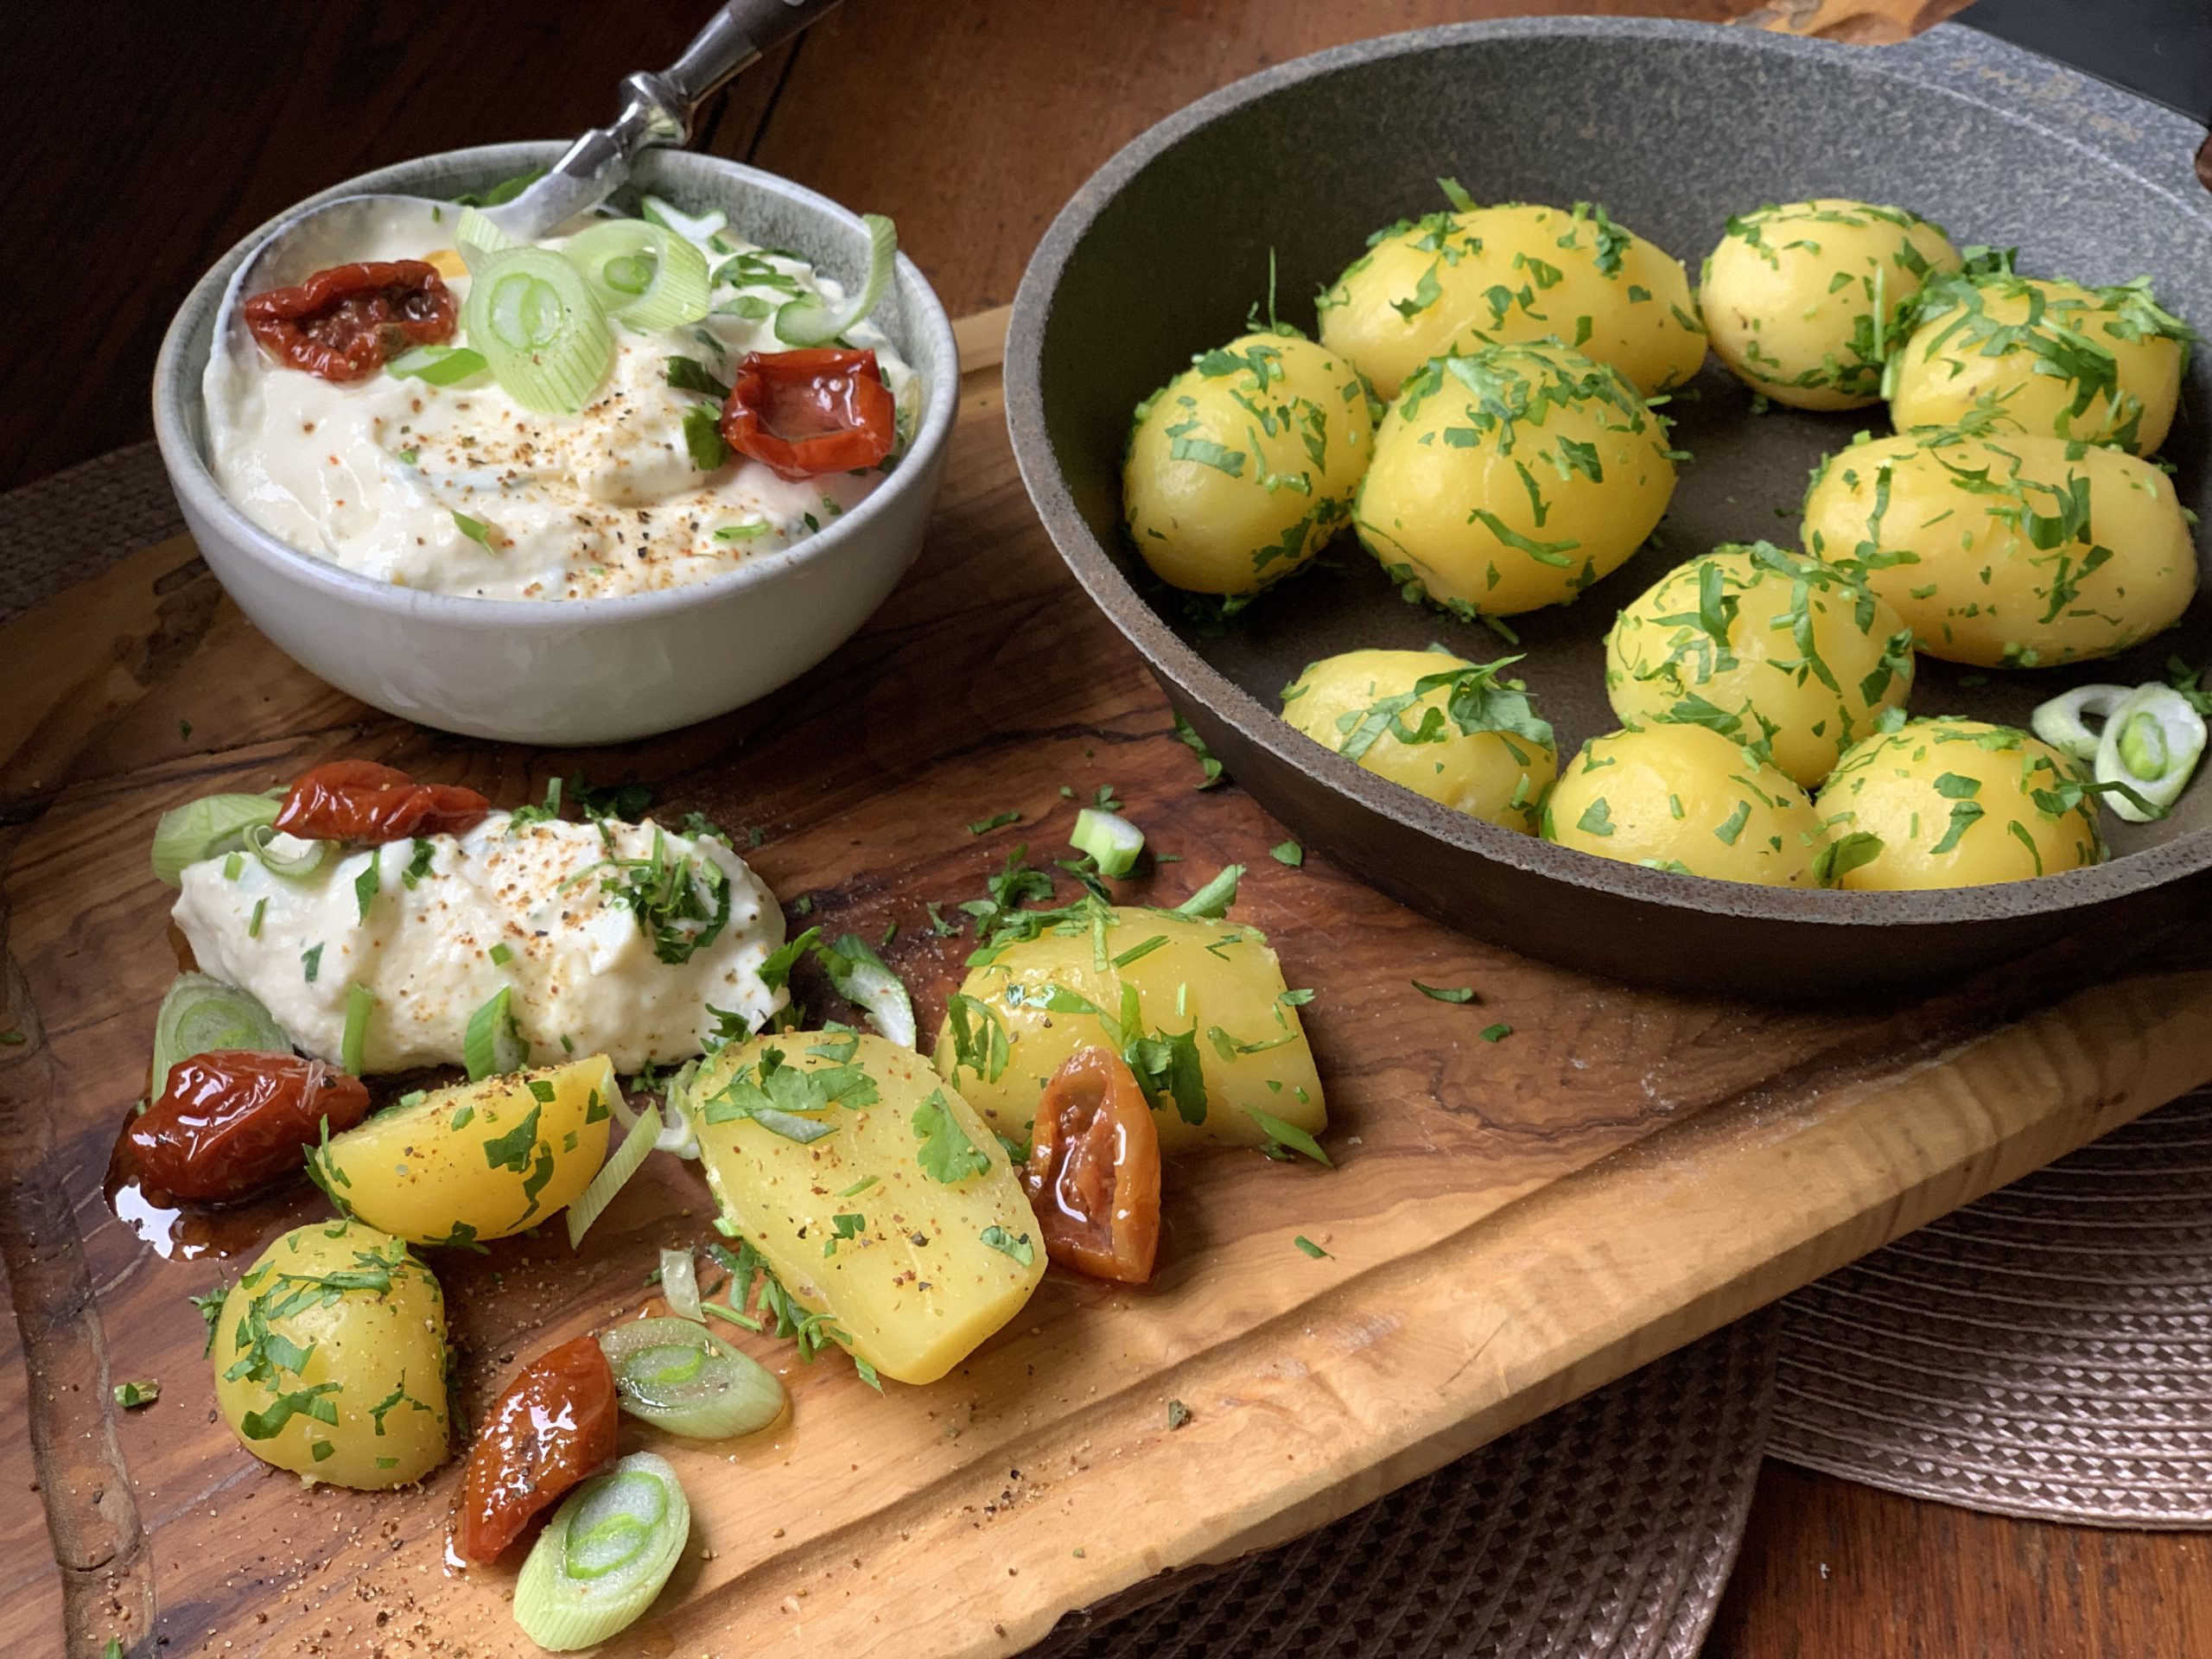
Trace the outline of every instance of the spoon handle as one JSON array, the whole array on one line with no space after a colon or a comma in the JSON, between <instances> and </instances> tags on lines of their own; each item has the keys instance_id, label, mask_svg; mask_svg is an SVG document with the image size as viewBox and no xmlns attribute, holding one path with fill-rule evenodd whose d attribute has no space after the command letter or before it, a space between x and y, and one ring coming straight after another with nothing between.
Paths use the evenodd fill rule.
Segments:
<instances>
[{"instance_id":1,"label":"spoon handle","mask_svg":"<svg viewBox=\"0 0 2212 1659\"><path fill-rule=\"evenodd\" d=\"M687 131L701 105L728 79L834 10L841 0L728 0L694 39L677 62L658 78L671 93Z\"/></svg>"}]
</instances>

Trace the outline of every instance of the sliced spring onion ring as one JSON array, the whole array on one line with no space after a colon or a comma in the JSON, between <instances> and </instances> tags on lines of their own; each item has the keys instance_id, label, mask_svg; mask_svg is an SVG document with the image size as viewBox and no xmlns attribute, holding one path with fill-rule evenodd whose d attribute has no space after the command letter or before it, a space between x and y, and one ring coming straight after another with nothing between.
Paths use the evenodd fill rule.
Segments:
<instances>
[{"instance_id":1,"label":"sliced spring onion ring","mask_svg":"<svg viewBox=\"0 0 2212 1659\"><path fill-rule=\"evenodd\" d=\"M575 266L550 249L518 247L488 255L472 267L472 279L461 315L469 346L483 354L499 385L518 403L540 412L573 414L582 410L603 379L613 358L613 339L599 302Z\"/></svg>"},{"instance_id":2,"label":"sliced spring onion ring","mask_svg":"<svg viewBox=\"0 0 2212 1659\"><path fill-rule=\"evenodd\" d=\"M221 794L201 798L164 813L159 820L153 842L151 861L155 875L168 887L179 887L181 871L188 865L245 848L247 832L255 827L272 824L281 803L265 795Z\"/></svg>"},{"instance_id":3,"label":"sliced spring onion ring","mask_svg":"<svg viewBox=\"0 0 2212 1659\"><path fill-rule=\"evenodd\" d=\"M617 1325L597 1338L613 1370L622 1410L666 1432L691 1439L725 1440L755 1433L779 1420L786 1404L785 1390L773 1374L704 1328L681 1319L648 1319Z\"/></svg>"},{"instance_id":4,"label":"sliced spring onion ring","mask_svg":"<svg viewBox=\"0 0 2212 1659\"><path fill-rule=\"evenodd\" d=\"M654 1454L640 1452L620 1459L610 1471L582 1484L563 1501L533 1547L516 1582L512 1613L526 1636L541 1648L563 1653L596 1645L631 1624L648 1608L670 1577L689 1538L690 1507L671 1466Z\"/></svg>"},{"instance_id":5,"label":"sliced spring onion ring","mask_svg":"<svg viewBox=\"0 0 2212 1659\"><path fill-rule=\"evenodd\" d=\"M1070 842L1079 851L1092 856L1102 875L1124 876L1134 868L1146 842L1140 829L1121 815L1093 808L1080 809Z\"/></svg>"},{"instance_id":6,"label":"sliced spring onion ring","mask_svg":"<svg viewBox=\"0 0 2212 1659\"><path fill-rule=\"evenodd\" d=\"M232 1050L289 1054L292 1041L257 999L245 990L199 973L179 974L163 997L156 1014L150 1084L153 1098L163 1092L169 1071L178 1062L200 1053Z\"/></svg>"},{"instance_id":7,"label":"sliced spring onion ring","mask_svg":"<svg viewBox=\"0 0 2212 1659\"><path fill-rule=\"evenodd\" d=\"M346 1020L341 1039L341 1065L346 1072L357 1077L363 1075L365 1053L368 1024L377 1007L377 999L365 986L354 983L348 986Z\"/></svg>"},{"instance_id":8,"label":"sliced spring onion ring","mask_svg":"<svg viewBox=\"0 0 2212 1659\"><path fill-rule=\"evenodd\" d=\"M2099 747L2099 733L2087 726L2084 716L2108 721L2113 711L2132 694L2129 686L2099 683L2077 687L2037 707L2031 717L2031 727L2037 738L2081 762L2093 762Z\"/></svg>"},{"instance_id":9,"label":"sliced spring onion ring","mask_svg":"<svg viewBox=\"0 0 2212 1659\"><path fill-rule=\"evenodd\" d=\"M575 234L561 250L562 256L577 269L605 312L640 330L661 330L695 322L708 315L710 283L706 258L692 243L661 226L641 219L612 219L597 223Z\"/></svg>"},{"instance_id":10,"label":"sliced spring onion ring","mask_svg":"<svg viewBox=\"0 0 2212 1659\"><path fill-rule=\"evenodd\" d=\"M2206 722L2185 697L2168 685L2154 683L2137 688L2110 713L2097 747L2094 773L2100 784L2120 785L2107 796L2107 803L2122 819L2140 823L2163 817L2190 782L2207 745Z\"/></svg>"},{"instance_id":11,"label":"sliced spring onion ring","mask_svg":"<svg viewBox=\"0 0 2212 1659\"><path fill-rule=\"evenodd\" d=\"M912 1050L917 1046L917 1021L910 995L902 982L867 943L857 936L846 933L830 945L816 945L815 954L826 969L837 992L863 1009L870 1024L887 1039Z\"/></svg>"},{"instance_id":12,"label":"sliced spring onion ring","mask_svg":"<svg viewBox=\"0 0 2212 1659\"><path fill-rule=\"evenodd\" d=\"M694 243L704 243L728 227L728 214L719 209L697 216L686 214L663 198L650 194L641 197L640 213L644 220L666 229Z\"/></svg>"},{"instance_id":13,"label":"sliced spring onion ring","mask_svg":"<svg viewBox=\"0 0 2212 1659\"><path fill-rule=\"evenodd\" d=\"M488 365L481 353L469 348L447 346L418 346L390 359L385 365L386 372L399 378L413 378L440 387L455 385L483 373Z\"/></svg>"},{"instance_id":14,"label":"sliced spring onion ring","mask_svg":"<svg viewBox=\"0 0 2212 1659\"><path fill-rule=\"evenodd\" d=\"M696 1060L688 1062L666 1083L662 1098L665 1122L657 1138L656 1148L687 1161L698 1161L701 1154L689 1102L688 1089L700 1066Z\"/></svg>"},{"instance_id":15,"label":"sliced spring onion ring","mask_svg":"<svg viewBox=\"0 0 2212 1659\"><path fill-rule=\"evenodd\" d=\"M483 212L471 206L463 211L455 230L457 248L474 274L477 262L470 257L471 254L489 255L511 250L520 245Z\"/></svg>"},{"instance_id":16,"label":"sliced spring onion ring","mask_svg":"<svg viewBox=\"0 0 2212 1659\"><path fill-rule=\"evenodd\" d=\"M317 840L304 840L286 836L299 850L287 852L271 846L274 832L270 825L259 823L245 833L245 845L270 874L289 880L301 880L319 868L331 850L331 842Z\"/></svg>"},{"instance_id":17,"label":"sliced spring onion ring","mask_svg":"<svg viewBox=\"0 0 2212 1659\"><path fill-rule=\"evenodd\" d=\"M512 987L504 987L473 1013L464 1034L464 1060L471 1082L518 1071L528 1062L528 1050L512 1012Z\"/></svg>"},{"instance_id":18,"label":"sliced spring onion ring","mask_svg":"<svg viewBox=\"0 0 2212 1659\"><path fill-rule=\"evenodd\" d=\"M658 1111L649 1104L635 1117L620 1146L611 1154L581 1196L569 1206L565 1215L570 1248L576 1249L594 1223L642 1166L647 1154L653 1150L662 1127Z\"/></svg>"},{"instance_id":19,"label":"sliced spring onion ring","mask_svg":"<svg viewBox=\"0 0 2212 1659\"><path fill-rule=\"evenodd\" d=\"M858 295L850 299L842 312L832 315L820 298L810 296L790 301L777 310L774 327L779 340L796 348L828 345L862 321L874 310L891 277L897 251L895 226L889 218L872 213L862 216L869 238L869 262L866 278Z\"/></svg>"},{"instance_id":20,"label":"sliced spring onion ring","mask_svg":"<svg viewBox=\"0 0 2212 1659\"><path fill-rule=\"evenodd\" d=\"M683 1319L703 1325L705 1316L696 1278L694 1257L690 1249L663 1249L659 1254L661 1291L672 1312Z\"/></svg>"}]
</instances>

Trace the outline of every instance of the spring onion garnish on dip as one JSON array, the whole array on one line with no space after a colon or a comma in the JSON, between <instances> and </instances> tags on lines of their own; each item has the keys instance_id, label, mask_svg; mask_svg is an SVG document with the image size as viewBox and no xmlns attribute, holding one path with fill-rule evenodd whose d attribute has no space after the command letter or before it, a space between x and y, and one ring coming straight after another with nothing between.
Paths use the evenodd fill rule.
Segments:
<instances>
[{"instance_id":1,"label":"spring onion garnish on dip","mask_svg":"<svg viewBox=\"0 0 2212 1659\"><path fill-rule=\"evenodd\" d=\"M898 462L924 396L919 379L868 318L890 278L896 244L889 221L870 215L868 280L852 296L798 256L739 238L719 212L692 217L647 196L643 218L590 216L536 245L516 245L474 209L404 210L351 221L308 257L328 261L296 283L245 296L230 348L213 353L203 384L213 474L245 515L289 546L366 575L433 592L503 599L582 599L640 593L706 580L810 535L860 503Z\"/></svg>"}]
</instances>

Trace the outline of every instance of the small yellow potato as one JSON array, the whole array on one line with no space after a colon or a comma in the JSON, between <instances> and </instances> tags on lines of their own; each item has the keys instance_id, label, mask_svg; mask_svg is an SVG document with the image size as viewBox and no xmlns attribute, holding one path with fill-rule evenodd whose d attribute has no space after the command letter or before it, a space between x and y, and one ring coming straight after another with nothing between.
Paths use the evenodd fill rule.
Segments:
<instances>
[{"instance_id":1,"label":"small yellow potato","mask_svg":"<svg viewBox=\"0 0 2212 1659\"><path fill-rule=\"evenodd\" d=\"M1378 429L1373 459L1354 505L1354 524L1362 542L1410 597L1424 597L1462 618L1510 615L1569 601L1630 557L1659 522L1675 488L1675 473L1664 425L1616 371L1560 346L1498 346L1428 363L1408 380Z\"/></svg>"},{"instance_id":2,"label":"small yellow potato","mask_svg":"<svg viewBox=\"0 0 2212 1659\"><path fill-rule=\"evenodd\" d=\"M938 1380L1019 1312L1044 1274L1047 1256L1033 1215L1006 1151L971 1106L912 1051L875 1035L841 1031L785 1032L727 1046L710 1058L684 1092L709 1180L726 1222L759 1250L792 1298L830 1319L832 1337L885 1376L917 1385Z\"/></svg>"},{"instance_id":3,"label":"small yellow potato","mask_svg":"<svg viewBox=\"0 0 2212 1659\"><path fill-rule=\"evenodd\" d=\"M1103 1044L1129 1060L1150 1102L1164 1153L1205 1144L1267 1145L1274 1136L1250 1113L1256 1111L1318 1135L1327 1125L1321 1085L1298 1011L1305 995L1287 990L1278 959L1261 932L1245 925L1097 903L1028 940L1004 944L972 969L950 1003L935 1049L935 1063L995 1130L1018 1141L1027 1137L1044 1084L1078 1048Z\"/></svg>"},{"instance_id":4,"label":"small yellow potato","mask_svg":"<svg viewBox=\"0 0 2212 1659\"><path fill-rule=\"evenodd\" d=\"M1897 429L1958 425L1979 413L2003 429L2120 446L2138 454L2155 454L2166 437L2177 407L2188 328L2155 302L2146 278L2120 287L2090 289L2071 282L2024 278L2002 270L1958 274L1930 281L1919 301L1916 326L1887 371L1891 422Z\"/></svg>"},{"instance_id":5,"label":"small yellow potato","mask_svg":"<svg viewBox=\"0 0 2212 1659\"><path fill-rule=\"evenodd\" d=\"M1556 746L1550 725L1536 715L1521 682L1500 680L1497 673L1517 658L1481 666L1434 649L1427 651L1365 650L1338 654L1308 665L1282 693L1284 720L1293 727L1367 769L1462 813L1533 835L1540 804L1557 770Z\"/></svg>"},{"instance_id":6,"label":"small yellow potato","mask_svg":"<svg viewBox=\"0 0 2212 1659\"><path fill-rule=\"evenodd\" d=\"M1556 340L1617 369L1645 397L1689 382L1703 361L1706 341L1681 263L1611 219L1601 207L1579 202L1571 210L1523 203L1475 208L1459 193L1460 209L1386 227L1318 302L1322 343L1352 361L1388 399L1430 359L1488 345Z\"/></svg>"},{"instance_id":7,"label":"small yellow potato","mask_svg":"<svg viewBox=\"0 0 2212 1659\"><path fill-rule=\"evenodd\" d=\"M502 1237L547 1219L580 1196L605 1162L612 1109L618 1088L612 1065L605 1056L437 1090L377 1115L309 1153L310 1173L336 1204L367 1223L419 1245L461 1245Z\"/></svg>"},{"instance_id":8,"label":"small yellow potato","mask_svg":"<svg viewBox=\"0 0 2212 1659\"><path fill-rule=\"evenodd\" d=\"M1736 742L1762 747L1798 785L1812 788L1831 770L1842 749L1871 730L1882 710L1904 705L1914 679L1912 636L1891 606L1872 593L1854 570L1761 543L1725 548L1678 567L1621 611L1606 639L1606 685L1612 709L1627 727L1674 721L1706 726Z\"/></svg>"},{"instance_id":9,"label":"small yellow potato","mask_svg":"<svg viewBox=\"0 0 2212 1659\"><path fill-rule=\"evenodd\" d=\"M342 1219L299 1227L279 1236L225 1296L214 1323L211 1351L218 1409L248 1452L262 1460L315 1480L359 1489L388 1489L420 1480L443 1462L448 1451L448 1416L444 1307L440 1286L401 1241L358 1222Z\"/></svg>"},{"instance_id":10,"label":"small yellow potato","mask_svg":"<svg viewBox=\"0 0 2212 1659\"><path fill-rule=\"evenodd\" d=\"M2037 667L2111 656L2173 624L2196 592L2198 567L2187 519L2163 470L2117 449L2018 434L1997 435L1932 429L1859 442L1828 458L1816 474L1805 503L1804 547L1821 558L1862 567L1868 584L1911 626L1921 651L1946 660L1986 667Z\"/></svg>"},{"instance_id":11,"label":"small yellow potato","mask_svg":"<svg viewBox=\"0 0 2212 1659\"><path fill-rule=\"evenodd\" d=\"M1915 890L1974 886L2021 880L2098 863L2104 857L2095 794L2085 791L2086 773L2058 752L2020 730L1953 717L1909 720L1896 730L1866 738L1847 753L1819 795L1815 808L1833 843L1830 861L1842 887L1857 890Z\"/></svg>"},{"instance_id":12,"label":"small yellow potato","mask_svg":"<svg viewBox=\"0 0 2212 1659\"><path fill-rule=\"evenodd\" d=\"M1566 766L1544 810L1544 836L1561 845L1618 861L1715 879L1770 886L1814 887L1822 837L1811 803L1795 782L1753 752L1704 726L1662 724L1595 737Z\"/></svg>"},{"instance_id":13,"label":"small yellow potato","mask_svg":"<svg viewBox=\"0 0 2212 1659\"><path fill-rule=\"evenodd\" d=\"M1293 333L1255 333L1195 358L1192 366L1139 406L1124 461L1124 518L1134 544L1158 577L1179 588L1210 595L1254 594L1304 565L1341 526L1371 451L1374 416L1368 391L1357 372L1334 353Z\"/></svg>"},{"instance_id":14,"label":"small yellow potato","mask_svg":"<svg viewBox=\"0 0 2212 1659\"><path fill-rule=\"evenodd\" d=\"M1713 350L1737 377L1776 403L1816 410L1856 408L1879 401L1884 363L1906 332L1913 303L1931 275L1959 270L1961 258L1940 227L1904 209L1842 199L1820 199L1764 207L1729 219L1726 234L1703 264L1699 302Z\"/></svg>"}]
</instances>

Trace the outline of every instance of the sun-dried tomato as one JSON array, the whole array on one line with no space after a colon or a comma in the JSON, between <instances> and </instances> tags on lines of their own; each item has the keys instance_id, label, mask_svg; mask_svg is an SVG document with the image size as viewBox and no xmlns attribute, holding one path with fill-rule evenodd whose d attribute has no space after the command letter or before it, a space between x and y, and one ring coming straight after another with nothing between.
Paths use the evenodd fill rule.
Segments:
<instances>
[{"instance_id":1,"label":"sun-dried tomato","mask_svg":"<svg viewBox=\"0 0 2212 1659\"><path fill-rule=\"evenodd\" d=\"M1131 1069L1109 1048L1090 1046L1072 1054L1048 1082L1037 1109L1031 1155L1022 1177L1052 1262L1088 1275L1127 1283L1146 1282L1153 1270L1160 1229L1161 1161L1156 1127Z\"/></svg>"},{"instance_id":2,"label":"sun-dried tomato","mask_svg":"<svg viewBox=\"0 0 2212 1659\"><path fill-rule=\"evenodd\" d=\"M734 450L761 461L788 481L874 467L890 454L896 438L896 408L874 352L823 348L747 355L721 411L721 433Z\"/></svg>"},{"instance_id":3,"label":"sun-dried tomato","mask_svg":"<svg viewBox=\"0 0 2212 1659\"><path fill-rule=\"evenodd\" d=\"M457 306L435 268L423 261L401 260L343 264L315 272L304 283L259 292L243 302L242 314L254 337L281 362L330 381L342 383L364 379L411 346L442 343L454 334Z\"/></svg>"},{"instance_id":4,"label":"sun-dried tomato","mask_svg":"<svg viewBox=\"0 0 2212 1659\"><path fill-rule=\"evenodd\" d=\"M532 1360L487 1413L466 1466L454 1516L454 1544L461 1556L475 1562L493 1562L516 1540L531 1518L615 1455L619 1404L612 1368L596 1340L588 1335L560 1345Z\"/></svg>"},{"instance_id":5,"label":"sun-dried tomato","mask_svg":"<svg viewBox=\"0 0 2212 1659\"><path fill-rule=\"evenodd\" d=\"M375 844L439 834L461 834L480 822L492 809L486 797L461 786L418 784L404 772L372 761L339 760L315 768L298 778L280 809L273 828L301 838Z\"/></svg>"},{"instance_id":6,"label":"sun-dried tomato","mask_svg":"<svg viewBox=\"0 0 2212 1659\"><path fill-rule=\"evenodd\" d=\"M302 1167L302 1148L318 1141L326 1119L333 1134L353 1128L367 1114L371 1096L362 1082L322 1062L289 1055L244 1051L217 1051L190 1057L172 1065L162 1095L124 1131L146 1184L189 1201L220 1201L240 1198Z\"/></svg>"}]
</instances>

